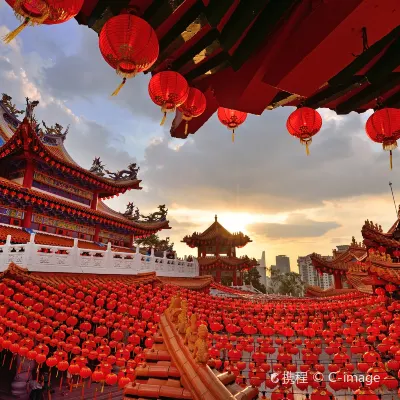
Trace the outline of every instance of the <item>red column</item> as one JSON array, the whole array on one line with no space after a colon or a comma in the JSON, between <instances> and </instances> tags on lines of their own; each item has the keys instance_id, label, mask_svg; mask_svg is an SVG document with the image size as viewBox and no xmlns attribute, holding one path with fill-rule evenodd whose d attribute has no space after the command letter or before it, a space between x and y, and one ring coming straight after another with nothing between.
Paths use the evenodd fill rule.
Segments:
<instances>
[{"instance_id":1,"label":"red column","mask_svg":"<svg viewBox=\"0 0 400 400\"><path fill-rule=\"evenodd\" d=\"M335 289L342 289L342 284L341 275L339 274L334 274L334 283Z\"/></svg>"},{"instance_id":2,"label":"red column","mask_svg":"<svg viewBox=\"0 0 400 400\"><path fill-rule=\"evenodd\" d=\"M95 231L93 241L98 242L99 242L99 241L100 225L96 225L95 227Z\"/></svg>"},{"instance_id":3,"label":"red column","mask_svg":"<svg viewBox=\"0 0 400 400\"><path fill-rule=\"evenodd\" d=\"M236 286L237 286L237 271L236 267L233 271L233 285Z\"/></svg>"},{"instance_id":4,"label":"red column","mask_svg":"<svg viewBox=\"0 0 400 400\"><path fill-rule=\"evenodd\" d=\"M222 270L218 269L216 271L216 277L215 279L217 283L221 283L221 271Z\"/></svg>"},{"instance_id":5,"label":"red column","mask_svg":"<svg viewBox=\"0 0 400 400\"><path fill-rule=\"evenodd\" d=\"M131 234L130 237L130 242L128 247L132 247L133 246L134 238L134 234Z\"/></svg>"},{"instance_id":6,"label":"red column","mask_svg":"<svg viewBox=\"0 0 400 400\"><path fill-rule=\"evenodd\" d=\"M32 213L33 209L32 206L27 206L25 209L24 214L23 227L26 228L30 228L31 226L32 217Z\"/></svg>"},{"instance_id":7,"label":"red column","mask_svg":"<svg viewBox=\"0 0 400 400\"><path fill-rule=\"evenodd\" d=\"M94 191L93 196L90 207L92 208L90 209L96 210L97 208L98 198L98 194L99 193L95 192Z\"/></svg>"},{"instance_id":8,"label":"red column","mask_svg":"<svg viewBox=\"0 0 400 400\"><path fill-rule=\"evenodd\" d=\"M23 182L23 187L28 188L32 188L34 169L34 165L33 160L28 158L27 160L25 172Z\"/></svg>"}]
</instances>

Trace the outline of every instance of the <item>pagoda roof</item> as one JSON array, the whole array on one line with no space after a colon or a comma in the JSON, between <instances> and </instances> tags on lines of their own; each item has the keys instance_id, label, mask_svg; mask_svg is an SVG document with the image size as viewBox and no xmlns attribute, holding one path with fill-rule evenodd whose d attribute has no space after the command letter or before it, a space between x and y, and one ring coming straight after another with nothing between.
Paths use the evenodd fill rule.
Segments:
<instances>
[{"instance_id":1,"label":"pagoda roof","mask_svg":"<svg viewBox=\"0 0 400 400\"><path fill-rule=\"evenodd\" d=\"M376 1L362 0L335 1L291 0L245 0L212 1L196 0L164 1L145 0L85 0L81 11L76 18L79 24L87 25L98 34L108 19L120 13L126 6L134 7L137 15L143 18L155 29L160 44L160 55L151 72L155 73L170 68L184 75L191 86L195 85L206 95L207 107L203 114L189 122L189 133L194 133L212 116L219 106L230 108L259 115L264 111L281 106L296 106L300 104L314 108L329 108L340 114L347 114L352 111L362 112L375 107L378 97L386 107L398 107L400 103L400 79L398 49L400 11L397 0ZM171 129L171 136L185 138L185 122L178 111Z\"/></svg>"},{"instance_id":2,"label":"pagoda roof","mask_svg":"<svg viewBox=\"0 0 400 400\"><path fill-rule=\"evenodd\" d=\"M325 269L331 272L336 271L348 271L351 267L352 264L362 261L367 257L367 249L363 245L355 243L354 239L352 243L346 251L342 252L333 251L334 257L330 260L318 254L314 253L310 255L314 267L319 268Z\"/></svg>"},{"instance_id":3,"label":"pagoda roof","mask_svg":"<svg viewBox=\"0 0 400 400\"><path fill-rule=\"evenodd\" d=\"M160 230L169 228L169 224L168 220L153 222L137 221L131 220L118 213L114 214L99 210L94 210L86 206L58 197L52 195L33 188L26 188L15 182L0 177L0 190L3 196L10 198L17 199L21 203L39 206L45 210L49 210L58 209L69 214L75 215L76 214L83 218L127 229L131 231L137 231L150 234L155 233Z\"/></svg>"},{"instance_id":4,"label":"pagoda roof","mask_svg":"<svg viewBox=\"0 0 400 400\"><path fill-rule=\"evenodd\" d=\"M395 248L400 247L400 241L394 238L394 234L399 224L398 218L394 224L387 233L384 233L381 227L368 220L364 224L361 232L364 239L364 242L367 246L372 247L384 246L385 247Z\"/></svg>"},{"instance_id":5,"label":"pagoda roof","mask_svg":"<svg viewBox=\"0 0 400 400\"><path fill-rule=\"evenodd\" d=\"M200 267L211 267L209 268L218 267L229 267L227 268L233 267L248 268L253 267L258 265L257 259L251 259L247 256L238 257L220 256L208 256L206 257L200 257L197 259Z\"/></svg>"},{"instance_id":6,"label":"pagoda roof","mask_svg":"<svg viewBox=\"0 0 400 400\"><path fill-rule=\"evenodd\" d=\"M166 284L180 287L185 288L191 290L200 290L209 287L213 282L213 277L210 275L205 275L201 276L195 277L188 278L190 277L158 277L158 279L162 284Z\"/></svg>"},{"instance_id":7,"label":"pagoda roof","mask_svg":"<svg viewBox=\"0 0 400 400\"><path fill-rule=\"evenodd\" d=\"M325 290L317 286L307 286L306 291L306 296L311 297L332 297L350 293L355 293L359 290L355 289L344 288L342 289L331 288L325 289Z\"/></svg>"},{"instance_id":8,"label":"pagoda roof","mask_svg":"<svg viewBox=\"0 0 400 400\"><path fill-rule=\"evenodd\" d=\"M215 215L215 220L213 224L202 233L196 232L189 236L185 236L182 241L191 247L198 247L205 244L215 243L218 238L219 244L227 244L231 245L235 247L244 247L247 243L252 242L250 238L246 235L241 232L236 233L232 234L219 223Z\"/></svg>"},{"instance_id":9,"label":"pagoda roof","mask_svg":"<svg viewBox=\"0 0 400 400\"><path fill-rule=\"evenodd\" d=\"M100 176L80 166L74 161L65 148L64 143L65 136L44 134L40 138L26 118L21 122L6 108L0 99L0 118L0 136L5 142L0 149L0 159L7 157L21 150L28 150L35 154L37 159L74 177L98 187L99 189L100 197L106 197L121 193L131 189L141 189L140 184L141 180L136 179L130 180L116 180L109 178Z\"/></svg>"}]
</instances>

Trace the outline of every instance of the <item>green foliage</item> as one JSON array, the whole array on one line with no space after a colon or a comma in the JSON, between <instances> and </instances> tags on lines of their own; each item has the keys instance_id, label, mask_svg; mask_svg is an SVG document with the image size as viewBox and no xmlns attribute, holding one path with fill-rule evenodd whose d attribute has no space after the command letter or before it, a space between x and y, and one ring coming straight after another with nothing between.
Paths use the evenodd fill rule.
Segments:
<instances>
[{"instance_id":1,"label":"green foliage","mask_svg":"<svg viewBox=\"0 0 400 400\"><path fill-rule=\"evenodd\" d=\"M266 293L266 289L265 285L260 283L260 280L261 276L257 268L253 266L249 271L244 273L243 278L245 286L246 285L250 285L250 284L255 288L263 293Z\"/></svg>"},{"instance_id":2,"label":"green foliage","mask_svg":"<svg viewBox=\"0 0 400 400\"><path fill-rule=\"evenodd\" d=\"M150 236L142 239L136 239L135 242L136 245L144 247L149 247L154 248L155 251L173 251L173 249L174 243L170 243L170 238L168 237L164 239L160 239L158 235L154 234Z\"/></svg>"},{"instance_id":3,"label":"green foliage","mask_svg":"<svg viewBox=\"0 0 400 400\"><path fill-rule=\"evenodd\" d=\"M304 292L304 283L301 279L300 275L295 272L291 272L283 274L279 273L280 272L273 271L271 275L271 279L272 283L270 292L277 294L297 296L301 296Z\"/></svg>"}]
</instances>

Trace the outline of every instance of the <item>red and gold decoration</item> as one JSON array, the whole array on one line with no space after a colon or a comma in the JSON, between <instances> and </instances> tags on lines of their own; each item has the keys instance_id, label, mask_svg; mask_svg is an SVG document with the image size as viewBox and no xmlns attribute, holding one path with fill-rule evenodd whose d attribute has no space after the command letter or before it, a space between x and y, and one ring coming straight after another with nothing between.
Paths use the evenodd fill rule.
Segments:
<instances>
[{"instance_id":1,"label":"red and gold decoration","mask_svg":"<svg viewBox=\"0 0 400 400\"><path fill-rule=\"evenodd\" d=\"M226 126L230 130L232 130L232 142L234 142L235 136L235 129L239 127L245 121L247 117L247 113L223 107L219 107L217 112L218 118L222 124Z\"/></svg>"},{"instance_id":2,"label":"red and gold decoration","mask_svg":"<svg viewBox=\"0 0 400 400\"><path fill-rule=\"evenodd\" d=\"M163 113L163 117L160 124L161 126L165 123L167 112L173 112L188 99L189 87L185 78L179 73L172 71L162 71L153 76L149 81L148 90L151 99L156 105L160 106Z\"/></svg>"},{"instance_id":3,"label":"red and gold decoration","mask_svg":"<svg viewBox=\"0 0 400 400\"><path fill-rule=\"evenodd\" d=\"M206 99L204 95L201 91L196 88L190 87L189 90L188 96L185 102L177 108L182 112L182 118L186 121L185 126L185 134L187 137L188 131L188 125L189 121L203 114L206 108Z\"/></svg>"},{"instance_id":4,"label":"red and gold decoration","mask_svg":"<svg viewBox=\"0 0 400 400\"><path fill-rule=\"evenodd\" d=\"M22 20L22 24L16 29L5 36L4 41L9 44L20 32L28 26L32 26L44 24L50 25L63 23L76 16L82 7L84 0L5 0L13 9L17 18Z\"/></svg>"},{"instance_id":5,"label":"red and gold decoration","mask_svg":"<svg viewBox=\"0 0 400 400\"><path fill-rule=\"evenodd\" d=\"M368 118L365 129L368 136L371 140L377 143L381 143L384 150L390 152L390 169L392 169L392 152L397 146L397 141L400 137L400 110L393 108L383 108L376 111Z\"/></svg>"},{"instance_id":6,"label":"red and gold decoration","mask_svg":"<svg viewBox=\"0 0 400 400\"><path fill-rule=\"evenodd\" d=\"M306 146L306 154L309 155L309 146L312 142L312 137L319 132L322 126L322 119L319 113L315 110L311 108L306 107L302 107L298 109L289 115L287 122L287 129L290 134L300 140L300 143Z\"/></svg>"},{"instance_id":7,"label":"red and gold decoration","mask_svg":"<svg viewBox=\"0 0 400 400\"><path fill-rule=\"evenodd\" d=\"M127 13L110 18L103 27L100 33L99 40L99 45L101 53L107 63L115 70L117 74L123 77L122 82L112 95L116 96L124 85L127 79L136 76L137 74L147 70L154 64L158 57L159 53L159 46L158 39L154 30L146 21L134 15Z\"/></svg>"}]
</instances>

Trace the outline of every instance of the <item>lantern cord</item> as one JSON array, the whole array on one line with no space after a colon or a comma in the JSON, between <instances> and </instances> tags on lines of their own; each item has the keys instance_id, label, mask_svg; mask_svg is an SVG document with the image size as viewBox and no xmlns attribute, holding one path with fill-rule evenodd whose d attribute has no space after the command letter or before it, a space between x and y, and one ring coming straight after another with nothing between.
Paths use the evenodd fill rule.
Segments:
<instances>
[{"instance_id":1,"label":"lantern cord","mask_svg":"<svg viewBox=\"0 0 400 400\"><path fill-rule=\"evenodd\" d=\"M392 182L389 182L390 189L391 191L394 204L395 208L396 217L397 219L398 210L397 212L397 207L393 191L392 186Z\"/></svg>"},{"instance_id":2,"label":"lantern cord","mask_svg":"<svg viewBox=\"0 0 400 400\"><path fill-rule=\"evenodd\" d=\"M390 170L394 169L393 168L393 164L392 157L393 159L392 154L392 150L390 150Z\"/></svg>"},{"instance_id":3,"label":"lantern cord","mask_svg":"<svg viewBox=\"0 0 400 400\"><path fill-rule=\"evenodd\" d=\"M30 22L30 18L28 16L27 19L26 17L20 26L19 26L14 30L8 33L3 39L4 43L8 44L14 39L28 26Z\"/></svg>"},{"instance_id":4,"label":"lantern cord","mask_svg":"<svg viewBox=\"0 0 400 400\"><path fill-rule=\"evenodd\" d=\"M233 128L232 133L232 143L234 143L235 139L235 133Z\"/></svg>"},{"instance_id":5,"label":"lantern cord","mask_svg":"<svg viewBox=\"0 0 400 400\"><path fill-rule=\"evenodd\" d=\"M160 123L160 126L163 126L166 120L167 113L168 112L164 111L164 114L162 119Z\"/></svg>"},{"instance_id":6,"label":"lantern cord","mask_svg":"<svg viewBox=\"0 0 400 400\"><path fill-rule=\"evenodd\" d=\"M188 134L188 121L186 121L185 126L185 136L189 135Z\"/></svg>"},{"instance_id":7,"label":"lantern cord","mask_svg":"<svg viewBox=\"0 0 400 400\"><path fill-rule=\"evenodd\" d=\"M112 94L111 96L113 97L117 96L120 91L125 84L126 82L126 78L124 77L121 83Z\"/></svg>"}]
</instances>

